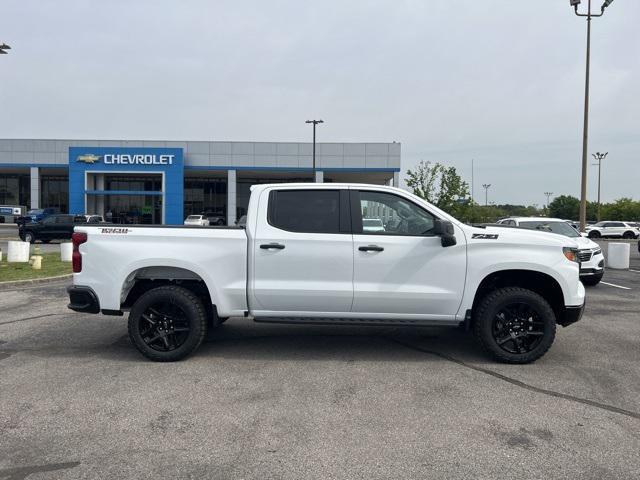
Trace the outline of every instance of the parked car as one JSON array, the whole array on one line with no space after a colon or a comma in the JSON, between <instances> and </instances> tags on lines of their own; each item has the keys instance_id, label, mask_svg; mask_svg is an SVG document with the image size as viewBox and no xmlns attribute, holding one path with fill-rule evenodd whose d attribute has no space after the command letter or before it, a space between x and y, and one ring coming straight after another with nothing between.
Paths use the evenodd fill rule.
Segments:
<instances>
[{"instance_id":1,"label":"parked car","mask_svg":"<svg viewBox=\"0 0 640 480\"><path fill-rule=\"evenodd\" d=\"M205 217L202 215L188 215L184 222L184 225L199 226L209 226L210 224L209 220Z\"/></svg>"},{"instance_id":2,"label":"parked car","mask_svg":"<svg viewBox=\"0 0 640 480\"><path fill-rule=\"evenodd\" d=\"M628 222L614 221L602 221L586 227L586 232L589 238L597 238L604 237L617 238L632 239L640 237L640 229Z\"/></svg>"},{"instance_id":3,"label":"parked car","mask_svg":"<svg viewBox=\"0 0 640 480\"><path fill-rule=\"evenodd\" d=\"M316 324L465 327L474 331L481 345L499 361L518 364L532 362L545 354L554 341L557 325L567 326L582 318L586 290L579 280L578 244L571 238L527 229L467 226L422 199L401 189L377 185L293 183L253 186L249 202L246 228L231 227L197 230L156 227L104 227L77 225L73 237L73 285L68 288L72 311L118 315L129 310L128 329L132 343L144 356L155 361L178 361L198 348L209 329L232 317L252 317L256 322ZM368 233L363 230L362 208L377 204L372 210L383 210L400 219L391 231Z\"/></svg>"},{"instance_id":4,"label":"parked car","mask_svg":"<svg viewBox=\"0 0 640 480\"><path fill-rule=\"evenodd\" d=\"M385 231L384 225L382 219L376 218L363 218L362 220L363 228L363 232L370 233L376 233Z\"/></svg>"},{"instance_id":5,"label":"parked car","mask_svg":"<svg viewBox=\"0 0 640 480\"><path fill-rule=\"evenodd\" d=\"M18 224L21 224L41 221L50 216L58 213L58 209L54 208L41 208L39 209L32 209L27 211L26 215L19 217L17 221Z\"/></svg>"},{"instance_id":6,"label":"parked car","mask_svg":"<svg viewBox=\"0 0 640 480\"><path fill-rule=\"evenodd\" d=\"M104 219L102 215L90 214L85 214L84 216L86 220L87 223L105 223Z\"/></svg>"},{"instance_id":7,"label":"parked car","mask_svg":"<svg viewBox=\"0 0 640 480\"><path fill-rule=\"evenodd\" d=\"M226 223L226 216L211 212L203 212L202 215L207 219L208 219L210 225L225 225Z\"/></svg>"},{"instance_id":8,"label":"parked car","mask_svg":"<svg viewBox=\"0 0 640 480\"><path fill-rule=\"evenodd\" d=\"M246 215L242 215L237 221L236 219L235 225L238 226L242 227L246 227L247 217Z\"/></svg>"},{"instance_id":9,"label":"parked car","mask_svg":"<svg viewBox=\"0 0 640 480\"><path fill-rule=\"evenodd\" d=\"M75 226L87 223L84 215L55 214L47 216L44 220L36 222L23 224L19 225L19 237L26 242L33 243L39 240L44 243L48 243L52 240L68 240L72 238L73 231Z\"/></svg>"},{"instance_id":10,"label":"parked car","mask_svg":"<svg viewBox=\"0 0 640 480\"><path fill-rule=\"evenodd\" d=\"M579 245L578 257L580 261L580 279L583 284L591 286L598 284L601 280L604 274L605 266L605 260L601 247L592 240L583 236L566 220L542 217L510 217L501 220L496 224L545 231L558 234L571 238Z\"/></svg>"}]
</instances>

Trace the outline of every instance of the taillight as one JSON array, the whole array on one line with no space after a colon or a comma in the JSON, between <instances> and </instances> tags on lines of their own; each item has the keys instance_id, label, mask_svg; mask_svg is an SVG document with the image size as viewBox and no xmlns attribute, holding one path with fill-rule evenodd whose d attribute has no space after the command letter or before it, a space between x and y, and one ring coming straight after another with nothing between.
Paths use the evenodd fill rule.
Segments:
<instances>
[{"instance_id":1,"label":"taillight","mask_svg":"<svg viewBox=\"0 0 640 480\"><path fill-rule=\"evenodd\" d=\"M72 256L72 268L74 273L79 273L82 269L82 257L79 250L79 246L87 241L87 234L83 232L76 232L72 234L73 251Z\"/></svg>"}]
</instances>

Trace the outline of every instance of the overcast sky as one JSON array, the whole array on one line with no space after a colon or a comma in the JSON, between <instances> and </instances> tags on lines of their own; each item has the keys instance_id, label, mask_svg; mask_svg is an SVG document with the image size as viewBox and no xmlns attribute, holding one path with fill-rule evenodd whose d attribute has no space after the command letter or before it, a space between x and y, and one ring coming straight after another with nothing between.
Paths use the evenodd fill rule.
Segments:
<instances>
[{"instance_id":1,"label":"overcast sky","mask_svg":"<svg viewBox=\"0 0 640 480\"><path fill-rule=\"evenodd\" d=\"M453 165L470 181L472 157L475 161L476 200L483 200L481 183L491 183L490 202L544 204L544 191L578 195L581 149L586 21L575 17L567 0L276 1L57 0L53 1L5 0L0 5L0 41L12 46L11 54L0 57L0 138L71 138L204 140L308 141L312 135L307 118L322 118L326 123L318 128L318 142L401 141L403 172L422 159ZM603 17L593 20L590 152L609 151L603 171L603 198L607 201L625 195L640 199L640 0L616 0ZM596 198L597 168L589 166L589 197Z\"/></svg>"}]
</instances>

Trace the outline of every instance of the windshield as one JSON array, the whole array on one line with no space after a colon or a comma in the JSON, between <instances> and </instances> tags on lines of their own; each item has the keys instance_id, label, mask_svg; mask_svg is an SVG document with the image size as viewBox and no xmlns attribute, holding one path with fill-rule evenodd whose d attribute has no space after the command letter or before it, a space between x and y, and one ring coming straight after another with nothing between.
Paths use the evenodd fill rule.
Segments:
<instances>
[{"instance_id":1,"label":"windshield","mask_svg":"<svg viewBox=\"0 0 640 480\"><path fill-rule=\"evenodd\" d=\"M557 222L549 221L524 221L519 224L521 227L534 230L546 231L574 238L580 236L579 232L577 231L567 223L558 221Z\"/></svg>"},{"instance_id":2,"label":"windshield","mask_svg":"<svg viewBox=\"0 0 640 480\"><path fill-rule=\"evenodd\" d=\"M189 220L200 220L201 218L201 216L195 215L191 215L186 218Z\"/></svg>"},{"instance_id":3,"label":"windshield","mask_svg":"<svg viewBox=\"0 0 640 480\"><path fill-rule=\"evenodd\" d=\"M36 215L44 213L44 210L42 209L32 209L27 212L28 215Z\"/></svg>"}]
</instances>

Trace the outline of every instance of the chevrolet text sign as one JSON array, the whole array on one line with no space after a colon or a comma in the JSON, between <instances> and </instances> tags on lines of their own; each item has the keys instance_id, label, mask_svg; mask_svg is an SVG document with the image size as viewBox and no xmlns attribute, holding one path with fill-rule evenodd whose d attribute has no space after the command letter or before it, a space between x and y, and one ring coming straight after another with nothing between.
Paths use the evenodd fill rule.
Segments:
<instances>
[{"instance_id":1,"label":"chevrolet text sign","mask_svg":"<svg viewBox=\"0 0 640 480\"><path fill-rule=\"evenodd\" d=\"M152 154L106 154L104 157L104 163L107 164L130 165L173 165L175 155L163 154L158 155Z\"/></svg>"}]
</instances>

